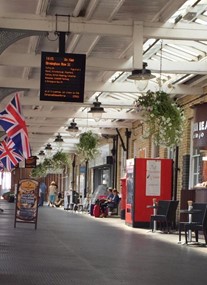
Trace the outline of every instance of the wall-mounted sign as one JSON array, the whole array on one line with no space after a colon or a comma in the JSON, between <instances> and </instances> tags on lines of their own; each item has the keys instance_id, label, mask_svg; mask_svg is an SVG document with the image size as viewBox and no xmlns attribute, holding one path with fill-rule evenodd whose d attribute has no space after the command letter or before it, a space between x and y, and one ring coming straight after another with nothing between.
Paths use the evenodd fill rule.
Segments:
<instances>
[{"instance_id":1,"label":"wall-mounted sign","mask_svg":"<svg viewBox=\"0 0 207 285\"><path fill-rule=\"evenodd\" d=\"M126 162L126 175L127 179L126 180L127 190L127 194L126 201L127 199L127 204L133 204L134 194L134 163L135 163L134 159L127 159Z\"/></svg>"},{"instance_id":2,"label":"wall-mounted sign","mask_svg":"<svg viewBox=\"0 0 207 285\"><path fill-rule=\"evenodd\" d=\"M16 222L23 223L34 223L35 225L35 230L37 227L38 205L39 193L39 185L38 181L31 179L23 179L19 181L19 182L17 190L16 205L15 214L15 220L14 227L16 227Z\"/></svg>"},{"instance_id":3,"label":"wall-mounted sign","mask_svg":"<svg viewBox=\"0 0 207 285\"><path fill-rule=\"evenodd\" d=\"M84 100L85 69L85 65L86 57L84 54L67 54L48 52L42 52L41 63L41 73L40 96L40 100L49 101L75 102L83 102Z\"/></svg>"},{"instance_id":4,"label":"wall-mounted sign","mask_svg":"<svg viewBox=\"0 0 207 285\"><path fill-rule=\"evenodd\" d=\"M207 149L207 103L202 103L204 104L198 104L193 106L194 112L193 132L193 146L202 149L200 150L204 150Z\"/></svg>"},{"instance_id":5,"label":"wall-mounted sign","mask_svg":"<svg viewBox=\"0 0 207 285\"><path fill-rule=\"evenodd\" d=\"M35 168L36 167L36 163L37 157L36 156L32 156L27 159L25 159L25 168Z\"/></svg>"}]
</instances>

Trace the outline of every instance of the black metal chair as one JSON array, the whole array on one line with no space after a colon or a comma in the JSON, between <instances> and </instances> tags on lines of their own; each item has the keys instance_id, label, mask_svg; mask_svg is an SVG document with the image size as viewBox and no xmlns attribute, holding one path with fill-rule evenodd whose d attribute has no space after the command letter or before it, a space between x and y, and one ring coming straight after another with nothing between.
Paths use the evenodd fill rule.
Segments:
<instances>
[{"instance_id":1,"label":"black metal chair","mask_svg":"<svg viewBox=\"0 0 207 285\"><path fill-rule=\"evenodd\" d=\"M176 224L176 212L178 207L179 201L177 200L171 200L170 202L170 206L168 215L167 219L168 223L168 227L172 228L170 229L175 228Z\"/></svg>"},{"instance_id":2,"label":"black metal chair","mask_svg":"<svg viewBox=\"0 0 207 285\"><path fill-rule=\"evenodd\" d=\"M199 231L202 231L204 236L205 242L206 245L207 243L207 205L205 204L203 204L203 206L205 205L205 210L203 212L203 216L202 220L197 222L187 223L184 225L185 237L186 245L188 242L188 237L187 237L189 229L195 233L195 239L197 243L198 241L198 235ZM197 214L193 216L195 216L195 217L199 214Z\"/></svg>"},{"instance_id":3,"label":"black metal chair","mask_svg":"<svg viewBox=\"0 0 207 285\"><path fill-rule=\"evenodd\" d=\"M206 208L207 204L205 203L198 203L194 202L193 205L192 204L194 210L200 210L200 212L198 212L192 215L192 221L191 225L201 225L204 217L204 215ZM188 220L187 222L179 222L179 229L178 227L179 235L179 242L181 242L181 232L184 231L185 231L185 229L189 224Z\"/></svg>"},{"instance_id":4,"label":"black metal chair","mask_svg":"<svg viewBox=\"0 0 207 285\"><path fill-rule=\"evenodd\" d=\"M159 223L160 227L161 230L166 228L167 226L167 231L169 234L170 227L171 229L175 221L176 212L178 205L179 201L175 200L176 201L170 200L160 200L159 202L158 200L157 213L156 215L151 215L151 220L150 222L152 230L153 232L153 222L156 221Z\"/></svg>"}]
</instances>

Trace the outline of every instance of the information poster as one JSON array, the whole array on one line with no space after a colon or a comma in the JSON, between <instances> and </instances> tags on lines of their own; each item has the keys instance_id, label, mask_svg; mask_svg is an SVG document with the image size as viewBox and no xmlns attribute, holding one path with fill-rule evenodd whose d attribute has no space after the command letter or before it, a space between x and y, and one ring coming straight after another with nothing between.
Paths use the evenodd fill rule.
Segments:
<instances>
[{"instance_id":1,"label":"information poster","mask_svg":"<svg viewBox=\"0 0 207 285\"><path fill-rule=\"evenodd\" d=\"M131 205L133 204L134 190L134 159L127 159L126 164L126 170L127 178L126 182L127 186L127 204L131 204Z\"/></svg>"},{"instance_id":2,"label":"information poster","mask_svg":"<svg viewBox=\"0 0 207 285\"><path fill-rule=\"evenodd\" d=\"M42 52L41 65L41 69L40 100L49 101L75 102L83 103L84 99L85 71L86 56L83 54L64 54L48 52Z\"/></svg>"},{"instance_id":3,"label":"information poster","mask_svg":"<svg viewBox=\"0 0 207 285\"><path fill-rule=\"evenodd\" d=\"M38 207L39 191L39 185L38 181L31 179L24 179L19 181L17 192L16 205L15 218L15 222L14 226L16 227L16 223L18 222L23 223L34 223L35 225L35 230L37 226Z\"/></svg>"},{"instance_id":4,"label":"information poster","mask_svg":"<svg viewBox=\"0 0 207 285\"><path fill-rule=\"evenodd\" d=\"M161 161L157 160L147 160L146 173L146 196L160 196L161 190Z\"/></svg>"}]
</instances>

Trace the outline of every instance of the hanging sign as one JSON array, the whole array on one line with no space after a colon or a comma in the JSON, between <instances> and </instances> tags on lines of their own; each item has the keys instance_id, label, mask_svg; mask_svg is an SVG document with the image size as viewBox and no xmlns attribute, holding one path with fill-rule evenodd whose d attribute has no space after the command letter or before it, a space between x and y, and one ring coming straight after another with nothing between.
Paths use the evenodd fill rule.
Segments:
<instances>
[{"instance_id":1,"label":"hanging sign","mask_svg":"<svg viewBox=\"0 0 207 285\"><path fill-rule=\"evenodd\" d=\"M86 56L83 54L74 54L60 53L46 52L42 52L41 63L41 73L40 96L40 100L47 101L77 102L83 102L84 100L85 68Z\"/></svg>"},{"instance_id":2,"label":"hanging sign","mask_svg":"<svg viewBox=\"0 0 207 285\"><path fill-rule=\"evenodd\" d=\"M194 112L193 131L193 146L202 150L203 150L207 149L207 103L202 103L204 104L198 104L193 106Z\"/></svg>"},{"instance_id":3,"label":"hanging sign","mask_svg":"<svg viewBox=\"0 0 207 285\"><path fill-rule=\"evenodd\" d=\"M16 222L23 223L34 223L35 225L35 230L37 226L38 207L39 191L39 185L38 181L31 179L24 179L19 181L17 192L16 202L15 217L15 222L14 226L16 227Z\"/></svg>"},{"instance_id":4,"label":"hanging sign","mask_svg":"<svg viewBox=\"0 0 207 285\"><path fill-rule=\"evenodd\" d=\"M36 156L32 156L27 159L25 159L25 168L36 168L36 163L37 157Z\"/></svg>"}]
</instances>

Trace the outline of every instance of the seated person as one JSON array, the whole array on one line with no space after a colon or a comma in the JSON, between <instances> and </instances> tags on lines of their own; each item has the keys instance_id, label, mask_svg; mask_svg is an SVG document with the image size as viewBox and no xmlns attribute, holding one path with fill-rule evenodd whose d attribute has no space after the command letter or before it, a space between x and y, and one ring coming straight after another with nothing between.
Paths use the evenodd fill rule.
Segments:
<instances>
[{"instance_id":1,"label":"seated person","mask_svg":"<svg viewBox=\"0 0 207 285\"><path fill-rule=\"evenodd\" d=\"M106 206L105 207L101 207L102 211L103 215L102 213L103 216L107 216L108 208L111 209L112 209L118 206L120 199L119 194L118 196L118 191L115 189L113 189L113 198L109 201L106 203L105 204Z\"/></svg>"},{"instance_id":2,"label":"seated person","mask_svg":"<svg viewBox=\"0 0 207 285\"><path fill-rule=\"evenodd\" d=\"M62 197L62 193L60 192L59 191L57 201L53 204L57 207L62 207L60 206L64 205L64 199Z\"/></svg>"},{"instance_id":3,"label":"seated person","mask_svg":"<svg viewBox=\"0 0 207 285\"><path fill-rule=\"evenodd\" d=\"M64 199L60 198L62 199L57 200L54 204L55 204L55 207L60 207L64 205Z\"/></svg>"},{"instance_id":4,"label":"seated person","mask_svg":"<svg viewBox=\"0 0 207 285\"><path fill-rule=\"evenodd\" d=\"M107 208L108 203L112 201L113 197L114 197L112 188L110 187L109 186L108 191L109 192L107 198L103 200L100 200L100 205L102 213L106 212L105 211L106 206Z\"/></svg>"},{"instance_id":5,"label":"seated person","mask_svg":"<svg viewBox=\"0 0 207 285\"><path fill-rule=\"evenodd\" d=\"M112 200L114 196L113 191L111 187L109 187L108 190L109 193L107 197L107 201L111 201Z\"/></svg>"},{"instance_id":6,"label":"seated person","mask_svg":"<svg viewBox=\"0 0 207 285\"><path fill-rule=\"evenodd\" d=\"M108 208L114 208L118 206L120 199L119 194L118 196L118 192L115 188L113 191L113 197L111 201L107 203Z\"/></svg>"}]
</instances>

